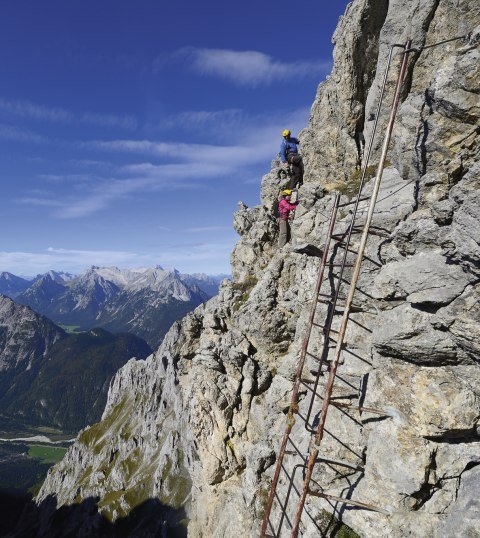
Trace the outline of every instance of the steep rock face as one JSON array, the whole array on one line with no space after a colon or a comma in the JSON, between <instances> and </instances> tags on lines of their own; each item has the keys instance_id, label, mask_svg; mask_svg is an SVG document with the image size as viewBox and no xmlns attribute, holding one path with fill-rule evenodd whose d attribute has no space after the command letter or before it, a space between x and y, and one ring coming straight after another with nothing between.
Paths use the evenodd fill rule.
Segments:
<instances>
[{"instance_id":1,"label":"steep rock face","mask_svg":"<svg viewBox=\"0 0 480 538\"><path fill-rule=\"evenodd\" d=\"M319 87L310 122L301 135L307 172L293 228L294 248L276 248L276 224L267 208L280 185L275 167L262 179L262 207L248 208L242 204L233 221L240 238L231 258L234 281L224 281L218 296L173 327L157 352L144 363L129 362L113 380L102 422L83 433L61 463L49 473L37 501L53 494L61 505L99 495L99 511L115 519L152 496L172 507L186 506L190 536L225 537L238 532L251 537L258 533L290 397L297 358L305 329L319 261L301 245L321 246L333 200L325 191L352 187L358 177L355 164L363 158L362 132L368 141L389 45L412 39L416 48L473 31L471 37L414 53L409 64L409 72L373 224L377 233L370 236L355 301L364 310L352 315L346 336L347 350L339 368L341 402L359 394L364 405L384 408L392 416L378 419L331 411L326 426L335 436L326 436L321 450L326 456L364 464L364 472L340 476L324 465L314 477L330 492L388 508L391 516L339 506L336 513L362 536L475 536L480 525L477 496L480 456L480 389L478 333L479 256L478 69L480 6L473 0L390 1L357 0L349 4L336 32L335 66L330 77ZM301 531L303 536L317 536L330 505L310 497ZM387 98L379 118L380 133L385 126L398 60L395 56L387 87ZM310 438L304 433L293 440L306 453ZM348 226L348 208L340 213L339 231ZM312 353L323 344L321 337L313 337ZM372 163L378 158L380 138L375 141ZM302 400L299 412L306 412L308 398ZM360 215L366 211L366 202L360 203ZM285 481L280 480L280 493L284 495ZM319 321L327 312L319 309ZM359 246L356 235L351 248Z\"/></svg>"},{"instance_id":2,"label":"steep rock face","mask_svg":"<svg viewBox=\"0 0 480 538\"><path fill-rule=\"evenodd\" d=\"M39 315L29 308L17 304L6 296L0 296L0 371L7 373L22 369L28 369L34 361L45 355L57 340L65 337L64 331L55 325L50 320Z\"/></svg>"}]
</instances>

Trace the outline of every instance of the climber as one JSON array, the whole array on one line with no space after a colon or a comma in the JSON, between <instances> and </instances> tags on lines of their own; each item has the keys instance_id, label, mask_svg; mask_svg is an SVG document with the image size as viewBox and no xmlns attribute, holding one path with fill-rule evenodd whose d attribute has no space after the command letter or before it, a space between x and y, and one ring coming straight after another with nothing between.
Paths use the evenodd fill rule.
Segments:
<instances>
[{"instance_id":1,"label":"climber","mask_svg":"<svg viewBox=\"0 0 480 538\"><path fill-rule=\"evenodd\" d=\"M292 192L290 189L286 189L281 192L281 199L278 206L279 224L279 240L278 247L281 248L290 240L290 229L289 218L290 212L294 212L298 204L298 201L292 204L290 201Z\"/></svg>"},{"instance_id":2,"label":"climber","mask_svg":"<svg viewBox=\"0 0 480 538\"><path fill-rule=\"evenodd\" d=\"M291 176L286 188L291 190L303 184L303 179L304 169L302 157L298 152L298 146L300 143L298 139L291 136L291 131L287 129L282 132L283 139L280 151L280 156L282 163L284 163L287 169L290 167Z\"/></svg>"}]
</instances>

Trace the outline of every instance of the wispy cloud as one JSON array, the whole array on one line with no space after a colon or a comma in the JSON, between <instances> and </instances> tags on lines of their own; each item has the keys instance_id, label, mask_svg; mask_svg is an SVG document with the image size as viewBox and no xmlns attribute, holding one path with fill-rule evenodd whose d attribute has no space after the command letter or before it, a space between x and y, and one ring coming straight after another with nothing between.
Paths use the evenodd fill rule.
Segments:
<instances>
[{"instance_id":1,"label":"wispy cloud","mask_svg":"<svg viewBox=\"0 0 480 538\"><path fill-rule=\"evenodd\" d=\"M208 273L229 272L228 257L233 247L233 241L211 243L200 243L193 245L179 245L161 248L161 252L151 252L147 254L129 251L101 250L84 250L55 247L51 246L39 252L17 251L0 251L0 270L8 271L17 274L32 274L44 273L52 269L66 271L78 274L91 265L127 267L131 268L141 266L145 267L159 265L166 266L174 266L185 272L204 271Z\"/></svg>"},{"instance_id":2,"label":"wispy cloud","mask_svg":"<svg viewBox=\"0 0 480 538\"><path fill-rule=\"evenodd\" d=\"M29 197L25 197L15 200L19 203L26 205L34 206L49 207L63 207L63 203L57 200L49 198Z\"/></svg>"},{"instance_id":3,"label":"wispy cloud","mask_svg":"<svg viewBox=\"0 0 480 538\"><path fill-rule=\"evenodd\" d=\"M67 195L62 196L50 192L28 193L28 196L18 198L14 201L22 205L53 208L52 216L61 219L71 219L85 217L108 207L114 202L144 193L158 192L168 187L169 191L207 189L198 181L202 178L220 177L230 170L225 167L217 164L197 163L154 165L150 163L142 163L135 165L128 165L117 169L118 174L125 174L131 177L121 178L115 177L105 178L95 175L47 175L45 179L50 183L64 183L78 181Z\"/></svg>"},{"instance_id":4,"label":"wispy cloud","mask_svg":"<svg viewBox=\"0 0 480 538\"><path fill-rule=\"evenodd\" d=\"M100 140L83 143L86 147L96 150L147 155L158 158L166 158L173 160L200 163L221 164L235 167L259 163L274 157L276 153L275 149L280 146L282 130L287 127L296 132L305 125L310 111L306 108L292 111L280 111L274 114L264 115L247 115L238 113L230 116L234 128L223 125L218 128L223 140L229 140L231 144L193 144L157 141L151 140L137 140L121 139L104 141ZM229 115L227 111L197 111L187 113L205 119L216 115L220 117Z\"/></svg>"},{"instance_id":5,"label":"wispy cloud","mask_svg":"<svg viewBox=\"0 0 480 538\"><path fill-rule=\"evenodd\" d=\"M331 67L331 61L313 60L300 60L293 62L281 62L264 53L257 51L238 51L225 49L183 48L175 53L175 57L180 58L194 71L200 74L218 77L242 86L255 87L261 85L268 85L275 81L311 77L316 79L325 74ZM153 68L159 70L159 64Z\"/></svg>"},{"instance_id":6,"label":"wispy cloud","mask_svg":"<svg viewBox=\"0 0 480 538\"><path fill-rule=\"evenodd\" d=\"M107 179L100 182L96 182L93 186L87 188L87 193L79 195L67 197L58 208L54 212L52 216L63 219L68 219L84 217L106 208L114 202L123 199L128 198L136 194L161 191L168 187L169 191L189 189L190 190L200 188L199 184L192 181L178 181L178 177L175 183L171 183L171 175L160 173L148 176L123 179Z\"/></svg>"},{"instance_id":7,"label":"wispy cloud","mask_svg":"<svg viewBox=\"0 0 480 538\"><path fill-rule=\"evenodd\" d=\"M122 140L118 140L102 141L101 140L89 142L85 144L88 148L106 151L111 151L125 153L134 153L168 158L172 160L182 160L190 162L194 162L203 163L207 162L211 163L240 162L248 159L252 162L260 162L264 157L257 151L252 154L251 147L244 145L227 145L223 146L210 144L196 144L180 143L160 142L148 140Z\"/></svg>"},{"instance_id":8,"label":"wispy cloud","mask_svg":"<svg viewBox=\"0 0 480 538\"><path fill-rule=\"evenodd\" d=\"M42 121L46 121L54 123L77 123L91 125L108 128L119 128L127 130L136 130L138 123L134 116L122 116L107 114L98 114L89 112L79 113L75 113L64 108L58 107L50 107L26 101L14 100L7 100L0 97L0 111L9 115L26 119Z\"/></svg>"},{"instance_id":9,"label":"wispy cloud","mask_svg":"<svg viewBox=\"0 0 480 538\"><path fill-rule=\"evenodd\" d=\"M137 119L132 116L124 116L106 115L87 113L82 114L79 119L83 123L94 125L102 127L121 128L127 130L135 130L138 125Z\"/></svg>"},{"instance_id":10,"label":"wispy cloud","mask_svg":"<svg viewBox=\"0 0 480 538\"><path fill-rule=\"evenodd\" d=\"M49 183L70 182L70 183L77 182L91 181L96 178L91 174L39 174L37 177L40 179L45 181Z\"/></svg>"},{"instance_id":11,"label":"wispy cloud","mask_svg":"<svg viewBox=\"0 0 480 538\"><path fill-rule=\"evenodd\" d=\"M10 271L14 273L31 274L42 273L51 269L64 270L74 272L79 272L91 265L115 265L138 264L144 263L145 259L138 254L126 251L96 250L76 250L50 247L45 250L38 252L15 251L11 252L5 251L0 251L0 266L3 270Z\"/></svg>"},{"instance_id":12,"label":"wispy cloud","mask_svg":"<svg viewBox=\"0 0 480 538\"><path fill-rule=\"evenodd\" d=\"M0 123L0 139L8 141L21 142L33 143L38 144L47 143L48 139L30 130L11 125Z\"/></svg>"},{"instance_id":13,"label":"wispy cloud","mask_svg":"<svg viewBox=\"0 0 480 538\"><path fill-rule=\"evenodd\" d=\"M226 109L222 110L212 110L208 111L204 110L193 111L195 110L184 111L172 116L165 118L153 126L147 126L151 129L164 129L179 128L191 130L197 130L201 128L210 127L222 130L227 127L232 128L245 120L245 113L240 109Z\"/></svg>"},{"instance_id":14,"label":"wispy cloud","mask_svg":"<svg viewBox=\"0 0 480 538\"><path fill-rule=\"evenodd\" d=\"M187 228L183 231L190 233L205 233L223 231L232 230L232 226L205 226L203 227L195 227Z\"/></svg>"},{"instance_id":15,"label":"wispy cloud","mask_svg":"<svg viewBox=\"0 0 480 538\"><path fill-rule=\"evenodd\" d=\"M286 126L296 132L304 125L308 116L307 108L294 111L277 113L272 115L250 116L243 114L232 114L236 122L236 129L224 129L223 138L234 142L228 145L175 143L144 139L140 140L129 139L101 140L74 143L76 148L119 154L124 158L130 155L147 156L142 162L118 165L96 159L84 160L76 163L83 168L92 168L94 173L66 174L45 174L38 177L49 183L70 183L72 187L67 194L54 196L48 193L43 196L30 194L16 201L26 205L52 207L52 217L63 219L81 218L105 209L120 200L153 192L158 192L167 187L171 190L189 190L213 188L215 180L228 178L246 182L260 181L259 177L253 180L253 169L273 159L278 151L281 139L281 132ZM211 115L222 116L222 111L198 114L199 121L207 121Z\"/></svg>"},{"instance_id":16,"label":"wispy cloud","mask_svg":"<svg viewBox=\"0 0 480 538\"><path fill-rule=\"evenodd\" d=\"M45 120L53 122L67 122L73 120L73 114L64 109L56 107L48 107L30 102L26 101L12 100L7 100L0 97L0 110L10 113L16 116L26 118L38 120Z\"/></svg>"},{"instance_id":17,"label":"wispy cloud","mask_svg":"<svg viewBox=\"0 0 480 538\"><path fill-rule=\"evenodd\" d=\"M172 127L193 133L198 133L199 129L204 133L204 138L208 140L210 145L226 145L226 143L257 148L259 142L263 143L271 139L277 146L280 133L287 127L297 133L306 123L309 115L309 109L304 108L293 110L278 110L273 112L252 114L239 109L185 111L165 118L159 121L154 125L149 125L148 130L152 132Z\"/></svg>"},{"instance_id":18,"label":"wispy cloud","mask_svg":"<svg viewBox=\"0 0 480 538\"><path fill-rule=\"evenodd\" d=\"M175 247L167 247L158 255L161 266L173 265L179 268L183 268L187 271L192 271L212 273L217 271L222 272L229 273L230 269L228 261L231 252L235 243L235 239L232 235L232 240L226 241L197 243L193 245L178 245Z\"/></svg>"}]
</instances>

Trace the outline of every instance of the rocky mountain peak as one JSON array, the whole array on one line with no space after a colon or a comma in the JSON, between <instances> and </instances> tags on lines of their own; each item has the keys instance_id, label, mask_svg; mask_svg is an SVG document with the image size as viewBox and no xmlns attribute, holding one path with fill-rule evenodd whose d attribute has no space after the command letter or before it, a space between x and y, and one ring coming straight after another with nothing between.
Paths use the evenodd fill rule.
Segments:
<instances>
[{"instance_id":1,"label":"rocky mountain peak","mask_svg":"<svg viewBox=\"0 0 480 538\"><path fill-rule=\"evenodd\" d=\"M10 297L14 298L23 291L30 285L30 282L26 279L17 276L11 273L5 271L0 273L0 292Z\"/></svg>"},{"instance_id":2,"label":"rocky mountain peak","mask_svg":"<svg viewBox=\"0 0 480 538\"><path fill-rule=\"evenodd\" d=\"M49 320L37 314L28 307L17 304L8 297L0 295L0 371L14 371L18 368L28 367L33 361L42 357L51 347L57 341L65 336L64 331L55 325Z\"/></svg>"}]
</instances>

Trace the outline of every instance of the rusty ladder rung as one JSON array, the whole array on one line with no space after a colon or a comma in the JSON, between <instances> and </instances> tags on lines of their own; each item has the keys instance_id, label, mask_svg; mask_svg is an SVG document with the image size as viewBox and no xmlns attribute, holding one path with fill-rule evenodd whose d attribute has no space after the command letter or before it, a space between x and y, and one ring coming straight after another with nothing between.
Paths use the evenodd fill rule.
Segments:
<instances>
[{"instance_id":1,"label":"rusty ladder rung","mask_svg":"<svg viewBox=\"0 0 480 538\"><path fill-rule=\"evenodd\" d=\"M317 302L324 304L333 304L332 301L331 295L329 295L325 294L325 297L329 297L331 299L317 299ZM341 301L345 299L344 298L340 298L337 300ZM341 307L337 307L335 308L339 308Z\"/></svg>"},{"instance_id":2,"label":"rusty ladder rung","mask_svg":"<svg viewBox=\"0 0 480 538\"><path fill-rule=\"evenodd\" d=\"M338 207L340 208L357 203L357 197L356 195L353 199L348 202L340 204L339 205ZM370 199L370 197L365 197L358 199L358 202L366 201Z\"/></svg>"},{"instance_id":3,"label":"rusty ladder rung","mask_svg":"<svg viewBox=\"0 0 480 538\"><path fill-rule=\"evenodd\" d=\"M369 235L375 235L380 237L389 238L390 234L385 231L381 229L370 228L369 231ZM359 225L354 225L352 229L352 234L359 234L363 232L364 223ZM339 237L343 234L339 234L334 232L331 237L335 239L336 241L336 237ZM345 235L349 234L346 230Z\"/></svg>"},{"instance_id":4,"label":"rusty ladder rung","mask_svg":"<svg viewBox=\"0 0 480 538\"><path fill-rule=\"evenodd\" d=\"M385 230L384 229L372 226L369 229L369 235L375 235L381 237L386 237L386 238L390 237L390 233L389 233ZM362 231L363 229L364 223L363 225L362 223Z\"/></svg>"},{"instance_id":5,"label":"rusty ladder rung","mask_svg":"<svg viewBox=\"0 0 480 538\"><path fill-rule=\"evenodd\" d=\"M350 247L350 244L346 245L348 244L342 239L336 238L341 236L339 236L333 237L332 235L332 240L336 242L339 246L341 248L345 249L346 246L347 253L348 252L356 255L359 253L358 252Z\"/></svg>"},{"instance_id":6,"label":"rusty ladder rung","mask_svg":"<svg viewBox=\"0 0 480 538\"><path fill-rule=\"evenodd\" d=\"M341 466L353 469L359 471L364 471L364 467L362 465L356 464L342 460L321 456L316 457L316 463L320 463L323 462L327 463ZM296 451L292 451L286 450L285 453L287 455L294 455L298 453ZM305 461L308 459L308 455L299 454Z\"/></svg>"},{"instance_id":7,"label":"rusty ladder rung","mask_svg":"<svg viewBox=\"0 0 480 538\"><path fill-rule=\"evenodd\" d=\"M319 324L315 322L312 322L312 326L314 326L321 329L323 329L326 327L322 324ZM332 328L330 328L328 332L332 332L338 334L338 331ZM324 335L325 337L325 334Z\"/></svg>"},{"instance_id":8,"label":"rusty ladder rung","mask_svg":"<svg viewBox=\"0 0 480 538\"><path fill-rule=\"evenodd\" d=\"M344 232L346 233L333 233L331 236L333 240L337 242L342 243L346 246L346 242L344 240L348 233L349 232ZM356 232L353 228L352 233L352 235L361 233L361 230L357 231Z\"/></svg>"},{"instance_id":9,"label":"rusty ladder rung","mask_svg":"<svg viewBox=\"0 0 480 538\"><path fill-rule=\"evenodd\" d=\"M363 472L365 468L361 465L355 464L342 460L338 460L334 458L330 458L322 456L317 456L316 460L316 464L317 463L323 462L332 464L342 466Z\"/></svg>"},{"instance_id":10,"label":"rusty ladder rung","mask_svg":"<svg viewBox=\"0 0 480 538\"><path fill-rule=\"evenodd\" d=\"M289 436L288 441L294 448L296 452L292 451L285 450L285 454L288 453L294 453L298 454L302 459L303 457L303 455L300 450L296 445L291 439Z\"/></svg>"},{"instance_id":11,"label":"rusty ladder rung","mask_svg":"<svg viewBox=\"0 0 480 538\"><path fill-rule=\"evenodd\" d=\"M321 400L325 398L311 387L308 385L315 383L315 380L301 378L300 381L302 385L303 385L317 397ZM364 408L360 406L355 406L351 404L346 404L339 402L330 401L329 405L331 405L340 408L353 408L360 411L358 412L363 412ZM359 399L359 395L351 393L347 393L345 394L337 394L332 396L331 399L332 400L336 398L347 399ZM376 414L389 415L386 413L381 410L374 408L365 408L365 412L378 413Z\"/></svg>"},{"instance_id":12,"label":"rusty ladder rung","mask_svg":"<svg viewBox=\"0 0 480 538\"><path fill-rule=\"evenodd\" d=\"M306 355L312 358L318 362L322 362L322 359L319 357L313 354L308 351L306 351Z\"/></svg>"},{"instance_id":13,"label":"rusty ladder rung","mask_svg":"<svg viewBox=\"0 0 480 538\"><path fill-rule=\"evenodd\" d=\"M303 378L301 378L300 381L302 385L303 385L316 396L320 399L321 399L323 400L323 396L322 396L311 387L308 385L315 382L314 380L310 380Z\"/></svg>"},{"instance_id":14,"label":"rusty ladder rung","mask_svg":"<svg viewBox=\"0 0 480 538\"><path fill-rule=\"evenodd\" d=\"M361 306L352 304L350 307L350 313L355 313L368 312ZM343 315L344 309L341 305L340 307L336 307L336 311L338 309L342 309L341 312L342 316Z\"/></svg>"},{"instance_id":15,"label":"rusty ladder rung","mask_svg":"<svg viewBox=\"0 0 480 538\"><path fill-rule=\"evenodd\" d=\"M328 500L332 500L344 504L348 504L369 510L381 513L385 515L391 515L391 512L387 510L374 505L357 501L319 492L316 492L309 489L308 494L318 497L324 498Z\"/></svg>"},{"instance_id":16,"label":"rusty ladder rung","mask_svg":"<svg viewBox=\"0 0 480 538\"><path fill-rule=\"evenodd\" d=\"M356 305L352 304L350 308L350 313L354 313L369 312L365 308L359 305ZM336 305L334 311L334 315L343 315L344 309L344 307ZM333 307L333 301L331 298L330 300L324 299L318 299L317 303L318 302L323 304L332 305Z\"/></svg>"},{"instance_id":17,"label":"rusty ladder rung","mask_svg":"<svg viewBox=\"0 0 480 538\"><path fill-rule=\"evenodd\" d=\"M307 355L314 359L318 362L326 362L324 363L330 362L326 359L321 360L323 359L322 358L317 356L313 354L308 351L306 351L306 355Z\"/></svg>"},{"instance_id":18,"label":"rusty ladder rung","mask_svg":"<svg viewBox=\"0 0 480 538\"><path fill-rule=\"evenodd\" d=\"M331 299L332 301L332 297L331 294L320 293L317 295L323 297ZM344 301L346 300L346 297L341 296L343 297L338 297L337 300Z\"/></svg>"},{"instance_id":19,"label":"rusty ladder rung","mask_svg":"<svg viewBox=\"0 0 480 538\"><path fill-rule=\"evenodd\" d=\"M341 274L330 272L332 273L327 273L325 274L322 282L324 282L330 280L332 277L339 280L344 283L349 284L351 283L344 277L349 275L343 275L343 271L342 274Z\"/></svg>"},{"instance_id":20,"label":"rusty ladder rung","mask_svg":"<svg viewBox=\"0 0 480 538\"><path fill-rule=\"evenodd\" d=\"M353 405L340 402L332 402L329 404L339 408L346 408L358 411L360 413L368 413L382 415L392 417L391 413L381 409L373 407L366 407Z\"/></svg>"}]
</instances>

